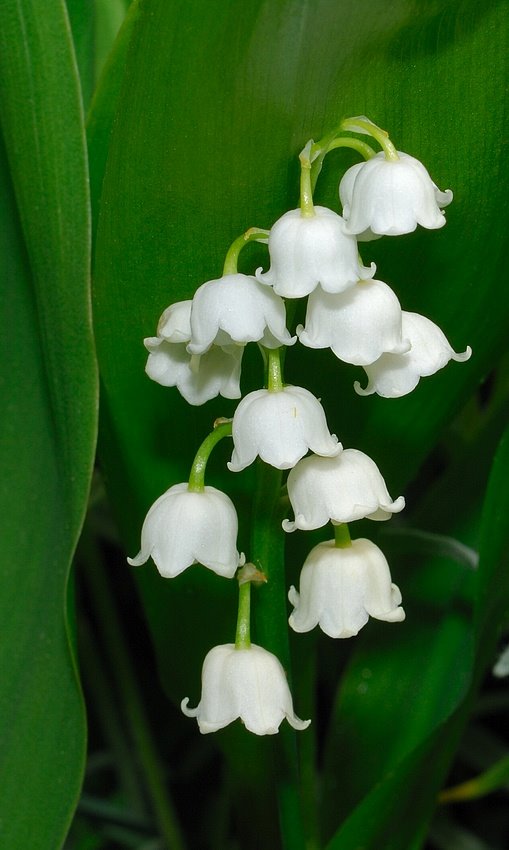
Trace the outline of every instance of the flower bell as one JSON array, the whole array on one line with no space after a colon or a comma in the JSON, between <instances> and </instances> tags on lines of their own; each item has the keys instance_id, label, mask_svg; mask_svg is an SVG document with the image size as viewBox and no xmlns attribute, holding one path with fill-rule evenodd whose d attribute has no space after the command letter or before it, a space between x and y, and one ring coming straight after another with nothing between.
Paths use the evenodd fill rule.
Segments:
<instances>
[{"instance_id":1,"label":"flower bell","mask_svg":"<svg viewBox=\"0 0 509 850\"><path fill-rule=\"evenodd\" d=\"M382 476L375 462L360 450L347 449L333 457L319 457L315 455L302 459L289 473L287 484L289 499L295 514L295 521L283 520L284 531L291 532L296 529L309 530L323 527L330 519L334 523L345 523L364 518L375 520L386 520L404 508L405 501L402 496L392 501Z\"/></svg>"},{"instance_id":2,"label":"flower bell","mask_svg":"<svg viewBox=\"0 0 509 850\"><path fill-rule=\"evenodd\" d=\"M429 229L441 228L446 222L442 209L454 199L451 190L440 191L421 162L410 155L398 151L396 159L386 159L385 153L381 151L368 161L354 165L346 172L341 181L339 190L347 232L371 238L375 235L400 235L414 231L418 224Z\"/></svg>"},{"instance_id":3,"label":"flower bell","mask_svg":"<svg viewBox=\"0 0 509 850\"><path fill-rule=\"evenodd\" d=\"M157 336L146 338L144 344L149 353L145 371L151 379L164 386L176 386L183 397L192 405L200 405L220 394L226 398L237 398L241 397L240 384L240 375L243 350L240 346L211 347L204 355L192 355L187 352L187 345L191 338L190 318L192 301L188 300L170 305L163 313L158 324Z\"/></svg>"},{"instance_id":4,"label":"flower bell","mask_svg":"<svg viewBox=\"0 0 509 850\"><path fill-rule=\"evenodd\" d=\"M208 281L198 288L193 298L190 321L191 333L191 340L188 345L188 351L192 354L203 354L213 345L225 346L236 344L244 346L249 342L258 342L267 348L276 348L283 345L292 345L297 338L290 336L286 326L286 314L283 300L271 289L262 285L252 276L237 273L225 275L217 280Z\"/></svg>"},{"instance_id":5,"label":"flower bell","mask_svg":"<svg viewBox=\"0 0 509 850\"><path fill-rule=\"evenodd\" d=\"M392 583L388 564L381 550L368 539L360 538L339 549L334 540L320 543L311 550L303 566L300 577L300 594L292 585L288 595L290 603L295 607L289 619L290 626L297 632L308 632L318 624L323 632L333 638L346 638L356 635L371 617L389 622L399 622L405 619L404 609L400 607L401 594L397 586Z\"/></svg>"},{"instance_id":6,"label":"flower bell","mask_svg":"<svg viewBox=\"0 0 509 850\"><path fill-rule=\"evenodd\" d=\"M376 279L359 282L345 292L338 294L324 293L320 286L311 293L308 300L305 327L299 326L297 332L300 342L310 348L330 348L341 361L356 365L364 365L375 362L384 352L402 353L408 351L411 343L402 336L402 313L399 301L388 285Z\"/></svg>"},{"instance_id":7,"label":"flower bell","mask_svg":"<svg viewBox=\"0 0 509 850\"><path fill-rule=\"evenodd\" d=\"M298 298L308 295L320 284L324 291L334 293L342 292L355 284L359 280L373 277L376 267L373 263L369 269L359 263L356 239L346 231L344 220L332 210L316 205L313 216L303 217L300 209L292 210L284 214L271 229L268 242L271 264L268 272L262 273L260 268L255 274L258 280L273 287L274 291L283 297Z\"/></svg>"},{"instance_id":8,"label":"flower bell","mask_svg":"<svg viewBox=\"0 0 509 850\"><path fill-rule=\"evenodd\" d=\"M403 335L409 339L412 348L406 353L384 353L376 362L364 366L368 379L368 385L363 389L358 382L354 382L354 389L360 395L369 395L374 393L387 398L396 398L410 393L417 385L421 377L430 376L445 366L452 359L458 362L464 362L470 358L472 351L469 345L463 353L455 353L441 329L429 319L418 314L402 311L402 318Z\"/></svg>"},{"instance_id":9,"label":"flower bell","mask_svg":"<svg viewBox=\"0 0 509 850\"><path fill-rule=\"evenodd\" d=\"M290 469L310 450L319 455L330 456L336 455L343 449L336 436L330 434L322 404L307 390L301 387L285 386L277 391L263 389L249 393L239 404L233 417L232 430L234 449L228 468L235 473L250 465L257 456L269 464L279 469Z\"/></svg>"},{"instance_id":10,"label":"flower bell","mask_svg":"<svg viewBox=\"0 0 509 850\"><path fill-rule=\"evenodd\" d=\"M201 734L214 732L225 727L238 718L243 722L247 730L257 735L269 735L276 734L284 717L295 730L303 730L310 724L310 720L300 720L294 713L292 699L283 667L275 655L254 644L244 649L237 649L233 643L214 647L205 657L202 673L202 694L198 706L193 709L188 708L189 699L185 698L181 704L182 710L187 717L196 717Z\"/></svg>"},{"instance_id":11,"label":"flower bell","mask_svg":"<svg viewBox=\"0 0 509 850\"><path fill-rule=\"evenodd\" d=\"M141 550L135 558L126 560L134 567L145 563L151 556L162 577L175 577L195 563L199 563L221 576L232 578L238 566L244 562L244 556L239 554L236 547L238 521L235 507L227 495L211 486L205 486L202 492L189 491L187 482L174 485L157 499L148 512L142 528L141 539Z\"/></svg>"}]
</instances>

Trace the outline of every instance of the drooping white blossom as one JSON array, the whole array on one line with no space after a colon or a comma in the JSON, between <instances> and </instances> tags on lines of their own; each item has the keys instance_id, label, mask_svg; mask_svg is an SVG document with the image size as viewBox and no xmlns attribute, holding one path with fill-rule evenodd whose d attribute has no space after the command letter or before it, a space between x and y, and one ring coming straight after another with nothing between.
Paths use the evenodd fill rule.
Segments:
<instances>
[{"instance_id":1,"label":"drooping white blossom","mask_svg":"<svg viewBox=\"0 0 509 850\"><path fill-rule=\"evenodd\" d=\"M314 455L304 458L290 471L287 483L289 499L295 514L293 522L285 518L282 525L285 531L291 532L297 529L309 530L321 527L329 521L336 523L345 523L364 518L375 520L386 520L404 508L405 501L402 496L392 501L382 476L375 462L360 450L346 449L334 457L321 457Z\"/></svg>"},{"instance_id":2,"label":"drooping white blossom","mask_svg":"<svg viewBox=\"0 0 509 850\"><path fill-rule=\"evenodd\" d=\"M236 399L241 397L240 382L241 364L243 351L241 347L231 346L222 348L215 345L203 355L190 355L187 351L187 343L172 343L156 337L144 339L144 343L149 353L145 371L150 378L163 386L176 387L190 405L200 405L219 395L229 399Z\"/></svg>"},{"instance_id":3,"label":"drooping white blossom","mask_svg":"<svg viewBox=\"0 0 509 850\"><path fill-rule=\"evenodd\" d=\"M388 160L382 151L366 162L356 164L346 172L340 183L340 195L347 232L366 236L366 231L380 235L399 235L414 231L418 224L429 229L438 229L446 223L443 208L452 201L453 197L451 190L440 191L421 162L410 155L398 151L399 160Z\"/></svg>"},{"instance_id":4,"label":"drooping white blossom","mask_svg":"<svg viewBox=\"0 0 509 850\"><path fill-rule=\"evenodd\" d=\"M357 381L354 385L355 391L360 395L369 395L374 393L387 398L395 398L408 394L417 386L421 377L430 376L445 366L451 359L462 363L470 358L472 352L469 346L463 353L455 353L441 329L429 319L418 314L403 311L403 336L409 339L411 347L407 353L397 354L386 353L372 364L364 366L368 379L368 385L363 389Z\"/></svg>"},{"instance_id":5,"label":"drooping white blossom","mask_svg":"<svg viewBox=\"0 0 509 850\"><path fill-rule=\"evenodd\" d=\"M340 182L339 188L340 202L343 209L343 214L345 209L349 212L351 205L353 190L353 186L358 172L365 162L360 162L349 168L345 173ZM382 234L375 233L368 227L362 232L355 234L358 242L367 242L377 240L381 238Z\"/></svg>"},{"instance_id":6,"label":"drooping white blossom","mask_svg":"<svg viewBox=\"0 0 509 850\"><path fill-rule=\"evenodd\" d=\"M207 485L202 492L188 491L188 483L179 483L169 488L150 508L143 524L141 535L141 550L135 558L127 559L132 566L139 566L151 557L163 577L175 577L195 563L199 563L221 576L232 578L239 565L244 562L244 556L239 554L236 547L238 524L237 514L234 505L227 495L213 487Z\"/></svg>"},{"instance_id":7,"label":"drooping white blossom","mask_svg":"<svg viewBox=\"0 0 509 850\"><path fill-rule=\"evenodd\" d=\"M352 541L350 546L337 548L334 540L320 543L311 550L303 566L300 577L300 592L291 586L288 596L294 609L289 619L290 626L297 632L308 632L318 625L331 638L345 638L356 635L370 617L390 622L401 622L405 617L404 609L400 607L401 595L398 587L392 583L388 563L380 549L368 539L361 538Z\"/></svg>"},{"instance_id":8,"label":"drooping white blossom","mask_svg":"<svg viewBox=\"0 0 509 850\"><path fill-rule=\"evenodd\" d=\"M185 697L180 706L187 717L196 717L201 734L211 733L223 728L240 717L247 730L257 735L269 735L276 734L284 717L295 730L303 730L310 724L311 720L301 721L294 713L292 699L283 667L276 656L259 646L253 644L248 648L236 649L234 643L214 647L205 657L202 673L202 690L200 702L195 709L188 708L189 699Z\"/></svg>"},{"instance_id":9,"label":"drooping white blossom","mask_svg":"<svg viewBox=\"0 0 509 850\"><path fill-rule=\"evenodd\" d=\"M297 332L301 343L312 348L331 348L334 354L343 361L355 365L364 365L374 362L385 352L403 353L409 350L410 342L402 336L402 313L399 301L389 286L378 280L361 281L343 293L337 294L324 293L320 286L311 293L308 300L305 327L299 326Z\"/></svg>"},{"instance_id":10,"label":"drooping white blossom","mask_svg":"<svg viewBox=\"0 0 509 850\"><path fill-rule=\"evenodd\" d=\"M192 303L191 299L173 303L167 308L163 312L159 320L157 328L157 337L169 342L176 343L188 343L191 337L191 330L190 319Z\"/></svg>"},{"instance_id":11,"label":"drooping white blossom","mask_svg":"<svg viewBox=\"0 0 509 850\"><path fill-rule=\"evenodd\" d=\"M259 342L265 347L273 349L283 345L292 345L296 338L291 337L286 327L286 314L283 300L271 289L261 284L255 277L238 273L225 275L219 279L206 282L198 288L193 298L190 321L191 329L191 340L188 346L188 351L193 354L203 354L213 345L226 346L232 344L244 345L250 342Z\"/></svg>"},{"instance_id":12,"label":"drooping white blossom","mask_svg":"<svg viewBox=\"0 0 509 850\"><path fill-rule=\"evenodd\" d=\"M163 386L176 387L187 402L193 405L200 405L220 394L226 398L234 399L241 397L240 376L243 348L235 345L222 347L212 346L204 355L190 355L187 350L187 344L191 338L190 317L192 301L188 300L170 305L163 313L158 324L157 336L146 338L144 344L149 353L145 371L150 378Z\"/></svg>"},{"instance_id":13,"label":"drooping white blossom","mask_svg":"<svg viewBox=\"0 0 509 850\"><path fill-rule=\"evenodd\" d=\"M240 403L235 412L232 424L232 433L234 449L228 468L235 473L250 465L257 456L269 464L279 469L287 469L294 466L310 449L318 455L331 456L338 454L343 449L336 436L329 433L323 407L313 394L301 387L287 386L278 391L260 390L249 393Z\"/></svg>"},{"instance_id":14,"label":"drooping white blossom","mask_svg":"<svg viewBox=\"0 0 509 850\"><path fill-rule=\"evenodd\" d=\"M259 268L256 273L257 279L273 287L274 291L283 297L296 298L306 296L320 284L324 291L337 293L346 290L359 280L373 277L376 268L373 263L369 269L359 263L356 238L346 232L344 220L335 211L316 205L314 217L303 217L299 209L288 211L271 228L268 242L270 257L270 270L263 274Z\"/></svg>"}]
</instances>

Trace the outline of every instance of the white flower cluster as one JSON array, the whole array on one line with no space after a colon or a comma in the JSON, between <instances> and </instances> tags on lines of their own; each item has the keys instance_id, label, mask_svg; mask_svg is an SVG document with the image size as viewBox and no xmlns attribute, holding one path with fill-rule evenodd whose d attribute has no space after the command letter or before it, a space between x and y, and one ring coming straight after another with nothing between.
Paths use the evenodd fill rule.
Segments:
<instances>
[{"instance_id":1,"label":"white flower cluster","mask_svg":"<svg viewBox=\"0 0 509 850\"><path fill-rule=\"evenodd\" d=\"M329 430L321 402L304 387L284 385L278 350L299 340L307 348L329 348L340 361L364 367L369 381L364 389L356 381L355 390L361 395L376 393L389 399L410 393L424 376L432 375L451 360L466 361L472 352L455 353L440 328L423 316L402 311L398 298L386 283L374 278L376 267L361 264L357 242L414 231L418 224L434 230L446 224L443 209L452 201L452 192L440 192L419 160L390 148L349 169L338 187L344 215L308 202L282 216L268 233L269 271L258 269L254 275L241 274L227 261L223 276L200 285L193 298L167 307L160 320L157 335L144 341L148 350L147 375L164 386L176 386L188 403L199 405L219 395L231 399L240 398L241 359L245 345L254 341L262 347L267 365L267 387L247 394L239 403L230 424L234 450L227 468L238 473L258 458L279 470L289 470L286 488L295 519L282 522L285 531L318 529L331 521L336 538L313 547L302 568L299 593L292 585L288 593L293 609L288 621L295 632L306 632L317 626L334 639L355 636L371 617L389 622L402 622L401 592L392 582L389 567L381 550L368 539L350 539L347 524L365 518L382 522L404 508L403 496L392 500L376 463L361 451L344 448ZM237 515L229 496L204 483L194 471L188 483L174 485L151 506L143 526L141 552L128 563L140 565L152 557L162 576L174 577L196 562L229 579L246 560L237 550ZM181 710L197 719L201 733L216 731L239 717L254 734L274 734L285 716L294 729L303 729L310 723L296 718L284 671L277 657L247 640L212 648L203 664L201 701L193 710L184 699ZM308 297L305 324L292 336L287 328L284 300ZM261 242L266 231L249 231ZM208 454L195 467L204 469ZM371 123L361 118L359 126Z\"/></svg>"},{"instance_id":2,"label":"white flower cluster","mask_svg":"<svg viewBox=\"0 0 509 850\"><path fill-rule=\"evenodd\" d=\"M200 405L218 395L232 399L241 398L239 382L242 356L245 345L250 342L257 342L269 349L293 344L297 338L290 336L285 324L286 315L284 301L270 289L261 285L253 276L241 274L227 274L219 279L209 281L200 286L193 299L171 305L164 312L159 320L157 336L144 339L149 354L146 371L151 378L164 386L176 386L184 398L192 405Z\"/></svg>"}]
</instances>

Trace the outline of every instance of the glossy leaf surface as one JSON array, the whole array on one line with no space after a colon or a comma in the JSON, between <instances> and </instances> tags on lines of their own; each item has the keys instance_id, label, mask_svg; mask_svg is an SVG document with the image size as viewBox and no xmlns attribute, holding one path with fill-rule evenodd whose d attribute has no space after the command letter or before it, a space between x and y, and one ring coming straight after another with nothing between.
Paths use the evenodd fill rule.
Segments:
<instances>
[{"instance_id":1,"label":"glossy leaf surface","mask_svg":"<svg viewBox=\"0 0 509 850\"><path fill-rule=\"evenodd\" d=\"M1 596L2 641L1 646L2 781L0 785L0 843L11 850L60 848L79 793L83 764L85 738L84 713L67 618L68 570L85 511L94 452L97 410L95 361L92 342L89 294L90 225L82 108L72 45L64 5L56 0L45 3L6 1L0 7L0 113L5 145L0 152L2 188L1 260L3 273L2 387L4 407L1 423L1 514L6 528L1 541L4 566Z\"/></svg>"},{"instance_id":2,"label":"glossy leaf surface","mask_svg":"<svg viewBox=\"0 0 509 850\"><path fill-rule=\"evenodd\" d=\"M174 391L154 385L145 377L142 338L154 334L159 315L170 302L190 297L199 284L219 275L229 242L250 226L269 227L286 209L296 206L298 191L297 154L309 137L319 138L347 114L366 114L389 130L398 147L424 160L440 187L455 189L446 228L367 245L362 259L377 261L379 277L394 286L404 308L425 314L442 326L457 351L471 344L475 355L468 364L453 364L405 398L393 401L355 398L351 386L359 371L338 363L331 354L294 348L287 356L287 381L308 387L323 400L330 424L345 444L369 452L380 465L395 496L408 483L436 443L449 419L473 390L504 346L508 327L507 295L500 285L499 270L508 239L499 210L506 197L505 113L500 79L507 61L508 22L506 4L447 3L321 2L310 5L291 0L246 4L240 17L234 3L200 2L172 5L156 0L141 4L132 37L101 190L96 259L96 310L98 343L104 390L102 461L130 554L138 550L138 533L146 509L169 485L185 479L194 450L218 415L231 415L234 403L215 401L191 410ZM165 584L150 565L137 573L165 684L175 700L197 693L200 662L211 645L232 639L234 588L197 568ZM453 711L467 691L472 660L462 651L472 639L467 615L461 607L462 567L436 562L430 569L430 579L415 579L416 620L401 628L416 648L431 633L435 654L460 665L458 678L451 690L443 686L445 664L428 671L426 704L420 705L418 673L405 667L398 698L409 688L421 713L391 753L393 765L412 756L415 771L431 744L424 739ZM341 171L355 160L351 153L331 154L317 186L316 200L337 208L337 183ZM248 504L250 475L224 476L225 448L211 462L209 480ZM384 636L373 651L369 646L354 659L344 687L353 689L375 650L381 666ZM388 694L388 680L409 657L404 648L392 658L379 691ZM442 592L443 619L437 632L432 617L434 579ZM261 370L253 356L245 373L245 389L261 385ZM255 249L241 261L245 271L268 262L263 249ZM368 783L383 769L383 759L374 760ZM186 654L167 649L186 645ZM361 711L358 734L362 749Z\"/></svg>"}]
</instances>

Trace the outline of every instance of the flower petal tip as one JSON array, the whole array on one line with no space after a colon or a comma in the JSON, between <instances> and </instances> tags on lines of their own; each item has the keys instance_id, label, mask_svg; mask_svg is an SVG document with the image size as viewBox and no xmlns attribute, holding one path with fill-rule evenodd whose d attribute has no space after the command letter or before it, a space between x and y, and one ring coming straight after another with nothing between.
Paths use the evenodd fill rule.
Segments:
<instances>
[{"instance_id":1,"label":"flower petal tip","mask_svg":"<svg viewBox=\"0 0 509 850\"><path fill-rule=\"evenodd\" d=\"M188 717L196 717L198 713L198 707L194 709L188 707L189 702L189 698L187 697L181 701L181 709L184 714Z\"/></svg>"},{"instance_id":2,"label":"flower petal tip","mask_svg":"<svg viewBox=\"0 0 509 850\"><path fill-rule=\"evenodd\" d=\"M306 720L302 720L293 714L293 716L287 715L286 718L289 724L293 728L298 731L302 731L308 728L311 723L311 719Z\"/></svg>"},{"instance_id":3,"label":"flower petal tip","mask_svg":"<svg viewBox=\"0 0 509 850\"><path fill-rule=\"evenodd\" d=\"M375 392L374 388L370 387L369 381L365 388L362 388L359 381L355 381L353 387L354 385L354 390L358 395L363 396L367 396L371 395Z\"/></svg>"},{"instance_id":4,"label":"flower petal tip","mask_svg":"<svg viewBox=\"0 0 509 850\"><path fill-rule=\"evenodd\" d=\"M457 353L453 353L452 358L454 360L457 362L465 362L469 360L472 354L472 348L469 345L464 352Z\"/></svg>"},{"instance_id":5,"label":"flower petal tip","mask_svg":"<svg viewBox=\"0 0 509 850\"><path fill-rule=\"evenodd\" d=\"M130 566L139 566L145 563L148 559L149 555L145 555L141 550L135 558L131 558L127 557L127 561Z\"/></svg>"}]
</instances>

